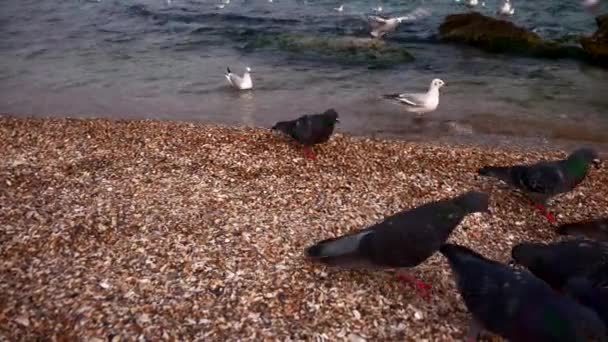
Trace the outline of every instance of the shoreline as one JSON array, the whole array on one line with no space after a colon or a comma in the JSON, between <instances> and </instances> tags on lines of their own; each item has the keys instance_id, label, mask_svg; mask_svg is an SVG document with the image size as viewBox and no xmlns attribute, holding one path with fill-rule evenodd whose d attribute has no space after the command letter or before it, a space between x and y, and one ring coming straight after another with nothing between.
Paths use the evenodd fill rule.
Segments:
<instances>
[{"instance_id":1,"label":"shoreline","mask_svg":"<svg viewBox=\"0 0 608 342\"><path fill-rule=\"evenodd\" d=\"M451 236L450 241L466 245L491 258L506 261L512 244L530 240L549 241L558 238L551 225L517 196L497 183L476 177L475 170L481 166L563 157L566 153L547 149L501 148L365 138L339 134L317 149L317 160L305 160L292 143L267 129L153 120L47 119L0 116L0 203L2 263L0 335L9 340L29 340L39 337L77 339L132 340L142 335L149 339L259 340L263 339L308 340L319 338L355 341L357 336L370 340L462 340L470 317L456 292L447 262L438 254L411 271L416 277L433 285L429 301L419 298L414 290L394 280L388 272L338 271L311 264L301 257L305 247L316 241L368 226L399 210L474 189L490 192L492 215L477 214L467 217ZM608 207L608 172L605 167L592 173L577 189L556 199L550 207L559 224L600 216Z\"/></svg>"}]
</instances>

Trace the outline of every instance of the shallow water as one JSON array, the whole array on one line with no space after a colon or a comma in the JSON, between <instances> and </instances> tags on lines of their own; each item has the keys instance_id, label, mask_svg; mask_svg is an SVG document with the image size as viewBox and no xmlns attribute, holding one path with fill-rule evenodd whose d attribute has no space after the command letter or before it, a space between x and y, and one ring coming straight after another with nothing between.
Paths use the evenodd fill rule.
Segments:
<instances>
[{"instance_id":1,"label":"shallow water","mask_svg":"<svg viewBox=\"0 0 608 342\"><path fill-rule=\"evenodd\" d=\"M102 116L120 118L154 118L268 126L278 120L335 108L341 115L341 130L357 134L429 139L459 138L474 141L504 140L518 142L528 139L543 143L564 139L608 144L608 71L573 60L546 60L485 53L473 48L441 43L436 39L437 28L447 14L466 11L460 4L446 0L382 1L348 1L342 14L332 10L340 4L334 1L262 0L234 0L222 10L215 9L216 1L174 0L170 2L125 0L75 1L4 0L0 13L0 112L37 115ZM427 8L433 15L400 26L397 32L389 37L390 43L405 47L415 57L415 61L382 68L316 55L292 53L272 47L251 49L248 44L260 35L273 36L285 33L366 37L364 14L381 3L386 14L404 14L417 8ZM575 0L518 1L514 21L537 32L547 39L558 39L595 31L594 16L582 11ZM442 78L448 85L443 88L439 110L419 120L404 112L398 105L378 99L381 94L408 91L424 91L434 77ZM222 74L227 65L240 74L246 65L253 68L254 91L238 93L229 88ZM497 2L488 0L482 12L490 14L496 9Z\"/></svg>"}]
</instances>

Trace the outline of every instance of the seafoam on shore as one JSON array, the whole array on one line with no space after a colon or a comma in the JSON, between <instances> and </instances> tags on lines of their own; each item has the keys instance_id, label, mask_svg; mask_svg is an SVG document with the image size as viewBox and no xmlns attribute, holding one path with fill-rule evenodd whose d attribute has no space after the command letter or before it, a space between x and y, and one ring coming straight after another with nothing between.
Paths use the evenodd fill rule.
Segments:
<instances>
[{"instance_id":1,"label":"seafoam on shore","mask_svg":"<svg viewBox=\"0 0 608 342\"><path fill-rule=\"evenodd\" d=\"M317 160L306 160L292 143L265 129L166 122L12 118L0 117L0 270L0 336L10 341L46 338L132 340L140 336L150 340L177 338L181 340L348 339L443 341L463 338L469 315L457 294L446 262L438 254L414 271L415 276L434 285L430 301L424 300L387 273L328 270L309 263L301 256L304 248L315 241L359 229L401 209L473 189L491 192L493 216L478 214L467 218L450 239L471 247L492 258L507 260L511 246L524 240L556 240L554 229L519 196L492 181L477 178L474 171L484 164L521 162L564 156L567 151L527 151L466 146L453 146L360 138L338 134L318 150ZM608 171L595 171L573 192L558 198L551 207L560 224L605 214L608 207Z\"/></svg>"}]
</instances>

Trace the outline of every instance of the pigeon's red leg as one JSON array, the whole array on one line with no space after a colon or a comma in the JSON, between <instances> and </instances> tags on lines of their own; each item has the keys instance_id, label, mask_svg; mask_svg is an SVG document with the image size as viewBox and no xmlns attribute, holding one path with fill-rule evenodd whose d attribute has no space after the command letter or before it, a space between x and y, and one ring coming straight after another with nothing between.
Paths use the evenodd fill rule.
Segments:
<instances>
[{"instance_id":1,"label":"pigeon's red leg","mask_svg":"<svg viewBox=\"0 0 608 342\"><path fill-rule=\"evenodd\" d=\"M545 216L550 223L552 223L556 221L555 217L541 204L539 203L537 203L533 206L537 209Z\"/></svg>"},{"instance_id":2,"label":"pigeon's red leg","mask_svg":"<svg viewBox=\"0 0 608 342\"><path fill-rule=\"evenodd\" d=\"M396 274L397 279L401 281L409 284L415 287L416 289L422 297L427 298L428 296L428 292L431 288L431 285L427 284L412 277L406 274L402 271L401 271Z\"/></svg>"},{"instance_id":3,"label":"pigeon's red leg","mask_svg":"<svg viewBox=\"0 0 608 342\"><path fill-rule=\"evenodd\" d=\"M307 146L303 146L304 155L308 158L310 159L314 159L315 157L315 156L314 152L313 152L311 147Z\"/></svg>"}]
</instances>

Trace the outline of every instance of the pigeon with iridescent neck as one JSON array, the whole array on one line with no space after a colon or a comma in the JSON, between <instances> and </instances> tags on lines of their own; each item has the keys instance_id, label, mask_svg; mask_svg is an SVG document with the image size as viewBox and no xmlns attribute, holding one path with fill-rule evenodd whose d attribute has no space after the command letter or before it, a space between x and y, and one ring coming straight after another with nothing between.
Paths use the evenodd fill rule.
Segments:
<instances>
[{"instance_id":1,"label":"pigeon with iridescent neck","mask_svg":"<svg viewBox=\"0 0 608 342\"><path fill-rule=\"evenodd\" d=\"M525 165L503 166L488 166L480 168L477 172L481 175L496 178L503 181L512 187L524 192L533 202L534 206L551 222L555 221L554 217L546 208L549 200L556 195L568 192L572 190L585 179L592 163L599 169L600 161L598 154L594 149L588 148L581 148L570 154L566 159L551 161L543 161L532 164Z\"/></svg>"}]
</instances>

